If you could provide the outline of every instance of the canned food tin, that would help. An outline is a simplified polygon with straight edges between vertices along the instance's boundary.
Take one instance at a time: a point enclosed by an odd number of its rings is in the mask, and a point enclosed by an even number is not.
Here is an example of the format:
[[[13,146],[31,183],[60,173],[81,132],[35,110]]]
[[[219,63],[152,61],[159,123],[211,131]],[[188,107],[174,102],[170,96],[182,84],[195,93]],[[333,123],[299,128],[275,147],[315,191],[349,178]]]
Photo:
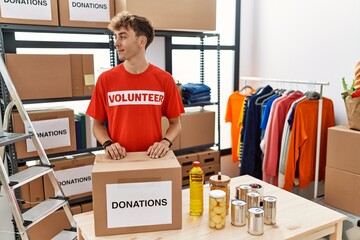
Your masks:
[[[238,195],[237,199],[241,200],[246,201],[248,191],[249,193],[252,188],[250,187],[252,186],[246,185],[239,185],[238,187],[239,191],[238,189]]]
[[[235,226],[244,226],[246,223],[246,202],[241,200],[235,199],[231,201],[231,224]]]
[[[256,207],[252,207],[248,209],[249,214],[247,228],[248,233],[249,233],[252,235],[258,236],[263,234],[264,232],[264,210],[260,208]]]
[[[222,229],[225,227],[226,219],[226,194],[224,191],[220,190],[213,190],[209,192],[209,227],[215,229]]]
[[[257,192],[250,192],[248,193],[247,194],[247,199],[246,197],[247,201],[246,199],[247,206],[248,208],[253,207],[260,207],[260,194]]]
[[[263,200],[264,208],[264,223],[268,225],[272,225],[276,224],[276,204],[277,200],[276,197],[270,196],[264,196]]]

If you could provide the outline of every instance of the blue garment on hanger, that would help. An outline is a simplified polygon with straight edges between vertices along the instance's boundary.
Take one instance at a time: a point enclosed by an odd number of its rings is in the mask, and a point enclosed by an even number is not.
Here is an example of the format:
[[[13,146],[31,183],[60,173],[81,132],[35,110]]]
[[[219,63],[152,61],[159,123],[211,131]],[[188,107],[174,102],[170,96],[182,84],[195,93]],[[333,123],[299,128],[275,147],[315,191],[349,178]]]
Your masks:
[[[260,124],[261,122],[261,105],[255,104],[256,100],[260,97],[271,92],[273,90],[271,86],[267,86],[262,89],[263,90],[249,97],[246,108],[245,118],[243,124],[243,129],[241,138],[243,143],[241,167],[240,170],[240,175],[245,175],[247,174],[262,180],[262,157],[261,159],[262,152],[260,148],[261,134]],[[261,103],[266,99],[262,99],[257,103]]]

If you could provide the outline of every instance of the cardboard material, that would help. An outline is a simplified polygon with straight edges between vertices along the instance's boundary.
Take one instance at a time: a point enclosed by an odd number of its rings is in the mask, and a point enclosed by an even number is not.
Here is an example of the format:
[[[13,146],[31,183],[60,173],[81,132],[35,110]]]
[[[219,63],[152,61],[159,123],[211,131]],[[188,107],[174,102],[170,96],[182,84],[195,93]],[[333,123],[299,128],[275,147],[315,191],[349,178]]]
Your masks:
[[[39,2],[43,3],[41,4],[31,4],[31,2],[38,2],[38,1],[1,1],[0,6],[0,23],[22,24],[37,25],[44,25],[57,26],[59,25],[58,14],[58,9],[57,0],[44,0]],[[26,4],[23,3],[26,2]]]
[[[167,118],[163,116],[162,119],[162,136],[164,137],[169,126],[169,123]],[[178,136],[173,142],[173,143],[170,149],[172,150],[176,150],[180,149],[180,136]]]
[[[81,96],[91,96],[94,88],[95,83],[94,76],[94,66],[93,55],[89,54],[70,54],[71,66],[72,89],[72,96],[76,97]]]
[[[93,203],[91,202],[85,202],[87,203],[83,203],[79,204],[81,205],[81,211],[82,213],[86,212],[93,211]]]
[[[30,237],[30,239],[51,239],[55,236],[61,231],[65,229],[69,229],[72,227],[71,226],[65,213],[63,209],[62,209],[53,213],[47,217],[45,218],[35,225],[28,229],[28,233]],[[80,205],[76,205],[71,207],[71,212],[72,210],[73,215],[81,213],[81,209]]]
[[[30,207],[34,207],[35,206],[41,202],[45,200],[44,193],[43,182],[43,178],[39,177],[29,183],[30,199]]]
[[[182,219],[181,168],[173,152],[169,151],[163,158],[157,159],[152,159],[147,156],[145,152],[137,152],[127,153],[126,157],[120,161],[108,159],[104,154],[97,154],[92,174],[93,179],[93,200],[95,231],[95,236],[113,235],[118,234],[177,229],[182,228]]]
[[[115,0],[116,8],[116,13],[126,10],[134,14],[145,16],[151,20],[155,29],[162,30],[175,30],[198,31],[212,31],[216,30],[216,0],[182,0],[180,5],[177,0],[152,0],[150,5],[147,0]]]
[[[325,189],[324,194],[324,202],[332,206],[346,211],[354,214],[360,217],[360,190],[360,175],[330,167],[326,167]]]
[[[92,196],[91,186],[92,188],[91,172],[95,159],[95,155],[91,153],[86,153],[84,154],[75,155],[70,158],[61,158],[56,161],[51,161],[51,163],[54,167],[55,174],[58,179],[60,186],[61,186],[66,197],[68,197],[72,200]],[[44,176],[44,186],[45,198],[55,197],[55,193],[49,178],[48,176]],[[90,191],[86,191],[89,189],[90,187]]]
[[[71,68],[70,55],[55,55],[33,54],[5,54],[6,65],[8,69],[11,78],[19,95],[22,100],[41,99],[72,97]]]
[[[203,110],[204,111],[188,112],[181,114],[181,118],[182,130],[180,137],[180,147],[181,149],[200,146],[207,145],[213,145],[215,136],[215,112]]]
[[[72,109],[64,108],[60,108],[54,109],[28,111],[28,114],[39,137],[41,135],[40,139],[47,154],[52,154],[64,152],[75,151],[76,149],[75,122],[74,124],[74,113]],[[31,140],[15,142],[17,158],[19,159],[38,156],[37,151],[28,151],[29,144],[32,145],[32,141]],[[13,112],[13,129],[15,133],[24,133],[25,130],[24,125],[19,114],[17,112]],[[64,129],[51,121],[55,119],[59,120],[66,125]],[[67,140],[69,144],[68,146],[63,145],[57,142],[57,139]],[[50,126],[55,128],[53,130],[44,132],[45,127]],[[46,148],[51,144],[54,146],[62,146],[55,148]],[[49,126],[49,122],[51,123]],[[67,128],[69,131],[68,133]]]
[[[98,0],[95,2],[90,0],[76,1],[67,1],[59,0],[58,2],[59,6],[59,10],[60,26],[80,27],[91,28],[102,28],[106,29],[111,19],[114,15],[115,5],[113,0]],[[72,2],[71,6],[68,4]]]
[[[352,130],[347,127],[349,126],[335,126],[328,129],[327,158],[326,166],[353,173],[360,174],[360,158],[356,151],[359,146],[360,138],[360,131]]]
[[[25,209],[27,209],[31,207],[30,202],[31,201],[30,196],[30,188],[29,183],[26,183],[19,188],[20,190],[21,199],[26,202],[22,204],[22,208]],[[19,172],[24,170],[27,169],[27,165],[18,167],[18,170]]]
[[[213,150],[209,149],[211,150],[202,151],[197,153],[199,158],[200,166],[204,166],[220,164],[220,152],[216,150]]]

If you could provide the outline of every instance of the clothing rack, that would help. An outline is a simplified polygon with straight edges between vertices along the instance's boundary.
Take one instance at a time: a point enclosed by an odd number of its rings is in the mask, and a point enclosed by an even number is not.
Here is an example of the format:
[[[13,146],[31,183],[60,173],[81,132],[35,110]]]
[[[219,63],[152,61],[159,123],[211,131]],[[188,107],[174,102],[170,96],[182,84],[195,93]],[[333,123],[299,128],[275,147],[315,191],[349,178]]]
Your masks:
[[[322,95],[323,91],[323,86],[328,85],[329,85],[329,82],[308,81],[304,80],[299,80],[277,79],[267,78],[251,77],[244,76],[239,78],[240,81],[244,81],[246,85],[247,81],[269,82],[289,83],[298,84],[303,84],[320,86],[320,96],[318,110],[318,118],[317,131],[316,152],[315,174],[314,191],[314,199],[317,198],[318,194],[318,188],[319,170],[320,154],[321,132],[322,115],[323,101]]]

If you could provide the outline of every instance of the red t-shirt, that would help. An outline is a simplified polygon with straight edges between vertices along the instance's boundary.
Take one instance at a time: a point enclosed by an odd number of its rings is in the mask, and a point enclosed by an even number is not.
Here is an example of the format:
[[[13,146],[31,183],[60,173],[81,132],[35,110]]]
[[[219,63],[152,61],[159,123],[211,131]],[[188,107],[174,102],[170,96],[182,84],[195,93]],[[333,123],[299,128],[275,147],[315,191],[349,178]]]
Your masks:
[[[132,74],[126,71],[122,63],[117,66],[101,74],[98,79],[89,105],[86,113],[93,118],[103,122],[107,121],[110,138],[125,148],[127,152],[142,151],[146,151],[153,143],[161,140],[162,136],[161,119],[162,115],[169,119],[178,117],[184,110],[179,93],[174,80],[169,73],[155,66],[150,64],[146,71],[140,74]]]

